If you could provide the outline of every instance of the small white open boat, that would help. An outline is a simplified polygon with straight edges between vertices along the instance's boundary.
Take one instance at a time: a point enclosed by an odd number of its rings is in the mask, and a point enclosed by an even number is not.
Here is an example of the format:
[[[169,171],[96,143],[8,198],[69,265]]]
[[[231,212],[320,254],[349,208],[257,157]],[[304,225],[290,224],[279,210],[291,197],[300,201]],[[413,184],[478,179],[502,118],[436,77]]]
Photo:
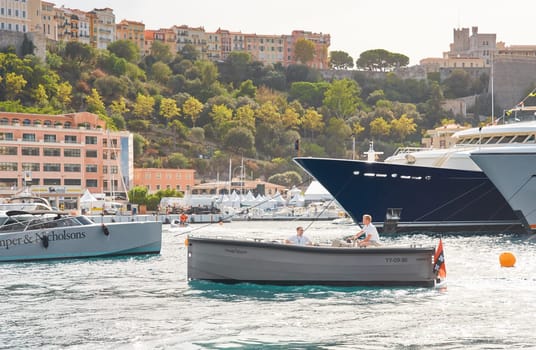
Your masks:
[[[228,283],[246,282],[265,284],[292,285],[307,285],[311,284],[332,285],[418,286],[431,287],[436,284],[436,269],[434,265],[435,247],[370,247],[366,248],[333,246],[303,246],[253,240],[240,240],[196,237],[190,236],[186,242],[188,249],[187,263],[189,280],[207,280]],[[444,258],[441,253],[441,264]]]

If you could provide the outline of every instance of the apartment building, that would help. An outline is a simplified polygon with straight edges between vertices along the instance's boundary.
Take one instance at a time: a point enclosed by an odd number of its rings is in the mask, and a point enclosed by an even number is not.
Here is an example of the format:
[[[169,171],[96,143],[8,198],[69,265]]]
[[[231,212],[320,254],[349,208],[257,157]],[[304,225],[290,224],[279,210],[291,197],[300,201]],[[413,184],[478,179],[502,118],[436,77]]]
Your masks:
[[[147,188],[149,193],[153,193],[159,190],[172,189],[184,192],[190,192],[195,183],[195,170],[191,169],[178,169],[156,168],[136,168],[134,171],[134,186],[142,186]]]
[[[55,4],[50,2],[42,1],[41,4],[42,7],[41,12],[41,18],[42,32],[45,37],[50,40],[57,41],[59,36],[58,35],[58,23],[56,19],[57,14],[56,11]]]
[[[115,16],[112,8],[104,8],[102,9],[95,9],[87,13],[89,21],[90,44],[94,47],[100,49],[106,49],[109,44],[115,41],[116,35],[115,30],[116,32]]]
[[[154,42],[158,41],[164,44],[169,47],[171,53],[177,53],[177,35],[173,29],[160,29],[158,30],[145,30],[144,35],[145,40],[144,45],[145,55],[151,54],[151,50]]]
[[[0,3],[0,30],[3,30],[19,32],[29,32],[32,26],[30,18],[29,10],[35,11],[37,4],[40,4],[40,0],[2,0]]]
[[[313,68],[322,69],[328,69],[329,67],[328,49],[330,45],[330,34],[316,33],[308,31],[298,30],[294,30],[286,42],[286,56],[284,61],[284,65],[294,64],[298,63],[295,53],[295,46],[299,39],[305,39],[313,42],[315,47],[313,60],[307,64]]]
[[[134,42],[139,49],[141,54],[145,54],[145,24],[141,22],[132,21],[124,19],[116,25],[116,40],[129,40]]]
[[[131,133],[125,131],[117,132],[106,130],[105,123],[97,115],[87,112],[59,115],[46,115],[0,112],[0,189],[16,189],[31,184],[33,192],[42,193],[63,191],[80,193],[86,188],[92,192],[119,195],[124,196],[131,183],[134,174],[133,165],[133,138]]]
[[[180,26],[173,26],[171,29],[175,32],[177,39],[177,51],[179,52],[183,49],[186,44],[191,45],[200,53],[200,58],[205,59],[210,58],[208,53],[211,48],[212,42],[209,42],[208,38],[209,34],[205,32],[204,27],[191,27],[184,25]]]
[[[463,68],[461,69],[470,68],[482,68],[486,67],[486,62],[484,59],[475,57],[451,57],[453,58],[446,57],[448,58],[427,58],[420,60],[419,64],[424,67],[427,73],[434,72],[438,72],[444,68]]]

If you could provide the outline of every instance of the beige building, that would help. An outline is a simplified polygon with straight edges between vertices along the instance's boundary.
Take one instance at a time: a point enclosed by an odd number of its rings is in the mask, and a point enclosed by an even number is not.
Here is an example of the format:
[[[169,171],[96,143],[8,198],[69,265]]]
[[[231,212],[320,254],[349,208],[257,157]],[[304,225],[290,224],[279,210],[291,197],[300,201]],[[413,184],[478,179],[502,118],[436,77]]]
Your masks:
[[[35,31],[36,27],[38,27],[40,23],[39,14],[40,0],[30,0],[26,1],[12,0],[2,0],[0,3],[0,30],[3,30],[19,32],[24,32]]]
[[[481,58],[471,57],[455,57],[451,58],[447,57],[445,58],[425,58],[420,61],[420,65],[425,68],[427,73],[434,72],[438,72],[442,68],[485,68],[485,60]]]
[[[115,16],[112,8],[104,8],[102,9],[95,9],[87,13],[89,20],[89,32],[91,45],[99,49],[106,49],[109,44],[115,41],[116,36],[115,31],[116,31]]]
[[[459,124],[448,124],[431,130],[427,130],[426,135],[422,140],[423,147],[432,148],[450,148],[455,144],[457,140],[451,136],[455,133],[462,130],[468,129],[468,127],[457,125]]]
[[[141,54],[145,54],[145,24],[141,22],[132,21],[124,19],[116,25],[116,40],[129,40],[135,43],[139,49]]]
[[[58,23],[56,19],[57,14],[56,11],[55,4],[50,2],[42,1],[41,4],[42,8],[41,13],[42,32],[46,38],[50,40],[57,41],[58,39]]]

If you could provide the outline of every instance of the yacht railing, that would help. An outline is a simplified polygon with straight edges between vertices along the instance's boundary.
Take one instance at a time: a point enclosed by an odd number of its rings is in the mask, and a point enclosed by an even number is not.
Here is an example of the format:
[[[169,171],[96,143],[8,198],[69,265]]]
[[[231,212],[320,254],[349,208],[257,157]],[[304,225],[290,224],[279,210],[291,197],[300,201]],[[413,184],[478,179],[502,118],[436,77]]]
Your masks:
[[[434,149],[431,147],[398,147],[393,154],[393,156],[399,155],[400,154],[404,154],[416,152],[429,150]]]

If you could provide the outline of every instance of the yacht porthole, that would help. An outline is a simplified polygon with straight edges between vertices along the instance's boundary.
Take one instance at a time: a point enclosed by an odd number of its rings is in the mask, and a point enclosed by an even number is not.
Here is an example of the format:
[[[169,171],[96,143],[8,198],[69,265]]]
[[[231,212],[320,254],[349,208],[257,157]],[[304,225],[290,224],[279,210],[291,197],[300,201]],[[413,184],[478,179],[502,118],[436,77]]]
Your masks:
[[[431,180],[431,176],[425,176],[425,180],[429,180],[427,181]]]
[[[353,175],[358,175],[361,173],[359,171],[355,171],[354,170]]]
[[[398,177],[398,174],[394,173],[390,175],[392,176],[390,177],[394,178]]]

